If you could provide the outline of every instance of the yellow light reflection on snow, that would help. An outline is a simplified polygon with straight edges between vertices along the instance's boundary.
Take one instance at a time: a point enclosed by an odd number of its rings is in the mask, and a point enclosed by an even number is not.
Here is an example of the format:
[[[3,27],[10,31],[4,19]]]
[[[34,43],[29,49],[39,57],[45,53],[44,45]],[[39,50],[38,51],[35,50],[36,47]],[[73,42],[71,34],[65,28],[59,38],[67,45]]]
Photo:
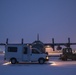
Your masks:
[[[51,65],[53,66],[57,66],[58,65],[54,62],[53,61]]]
[[[7,65],[11,64],[11,62],[7,62],[2,65]]]
[[[47,62],[51,65],[49,66],[60,66],[60,64],[56,63],[58,62],[52,61]]]

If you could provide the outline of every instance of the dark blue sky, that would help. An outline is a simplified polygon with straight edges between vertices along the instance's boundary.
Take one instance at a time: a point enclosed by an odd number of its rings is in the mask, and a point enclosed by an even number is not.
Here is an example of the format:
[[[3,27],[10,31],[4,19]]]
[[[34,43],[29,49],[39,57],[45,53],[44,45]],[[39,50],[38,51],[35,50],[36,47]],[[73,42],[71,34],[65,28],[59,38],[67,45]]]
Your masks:
[[[67,38],[69,37],[71,38],[71,42],[76,42],[76,0],[0,0],[0,42],[5,42],[6,38],[9,38],[9,42],[14,42],[16,43],[21,42],[21,38],[24,38],[25,42],[30,42],[30,43],[34,41],[35,39],[36,41],[36,36],[38,32],[40,35],[40,40],[44,42],[51,42],[51,38],[53,38],[54,37],[56,42],[67,42]]]

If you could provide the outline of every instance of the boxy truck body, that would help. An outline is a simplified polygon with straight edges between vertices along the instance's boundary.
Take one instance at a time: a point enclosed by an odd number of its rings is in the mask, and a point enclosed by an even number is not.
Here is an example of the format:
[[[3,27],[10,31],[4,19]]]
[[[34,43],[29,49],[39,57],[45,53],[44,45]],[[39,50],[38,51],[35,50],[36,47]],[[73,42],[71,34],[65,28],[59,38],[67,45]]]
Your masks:
[[[12,64],[14,64],[18,62],[31,62],[29,61],[33,62],[37,62],[37,61],[41,64],[43,64],[46,60],[47,62],[48,58],[47,54],[43,53],[41,53],[38,49],[32,48],[29,47],[29,46],[22,44],[8,44],[10,45],[6,45],[5,50],[5,59],[9,61],[11,61]]]

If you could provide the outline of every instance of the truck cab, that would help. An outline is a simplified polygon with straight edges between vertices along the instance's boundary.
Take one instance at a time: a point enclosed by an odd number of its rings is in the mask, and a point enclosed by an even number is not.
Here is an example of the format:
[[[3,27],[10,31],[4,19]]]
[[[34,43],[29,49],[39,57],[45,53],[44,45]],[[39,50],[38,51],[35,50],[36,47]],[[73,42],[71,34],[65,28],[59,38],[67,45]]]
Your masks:
[[[5,60],[7,60],[11,62],[13,64],[15,64],[21,62],[39,62],[41,64],[45,63],[45,61],[48,61],[48,57],[46,53],[43,53],[38,50],[39,49],[34,48],[30,48],[29,46],[22,44],[8,44],[10,45],[6,45],[5,50]]]

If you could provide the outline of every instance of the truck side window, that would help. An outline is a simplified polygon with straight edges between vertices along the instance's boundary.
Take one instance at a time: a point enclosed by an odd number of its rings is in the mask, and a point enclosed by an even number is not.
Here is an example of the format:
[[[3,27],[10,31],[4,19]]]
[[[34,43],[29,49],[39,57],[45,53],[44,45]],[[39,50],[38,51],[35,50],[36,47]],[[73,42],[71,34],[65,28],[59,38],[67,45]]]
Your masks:
[[[23,54],[27,54],[27,47],[24,47],[23,52]]]
[[[40,54],[39,53],[37,50],[33,49],[32,48],[32,53],[36,54]]]
[[[17,52],[17,47],[8,47],[8,52]]]

